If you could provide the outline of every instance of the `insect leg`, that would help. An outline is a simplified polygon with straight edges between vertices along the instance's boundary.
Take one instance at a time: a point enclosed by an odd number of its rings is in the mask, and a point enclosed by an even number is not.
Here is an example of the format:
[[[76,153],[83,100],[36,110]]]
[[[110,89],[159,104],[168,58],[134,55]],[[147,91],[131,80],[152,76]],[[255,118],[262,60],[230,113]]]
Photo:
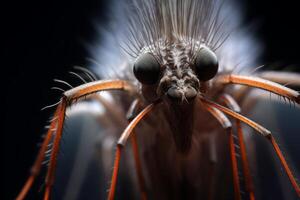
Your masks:
[[[139,184],[139,188],[141,193],[141,198],[143,199],[147,199],[146,196],[145,183],[142,171],[141,162],[139,156],[137,137],[134,131],[133,131],[130,138],[131,140],[133,152],[137,174]],[[98,95],[94,95],[92,98],[98,101],[107,109],[108,109],[108,113],[111,114],[114,119],[115,119],[117,123],[125,125],[126,121],[118,114],[121,112],[116,112],[116,106],[111,104],[103,98],[102,98]],[[137,99],[132,102],[132,103],[127,113],[127,117],[126,117],[129,123],[130,123],[130,121],[134,119],[138,113],[138,110],[139,112],[141,106],[139,100]]]
[[[139,150],[138,146],[136,133],[133,131],[132,133],[131,140],[134,157],[137,174],[139,185],[141,195],[141,199],[146,200],[147,198],[145,184],[145,182],[142,170],[141,161],[139,157]],[[127,114],[127,118],[129,122],[135,117],[138,111],[139,106],[140,108],[140,103],[138,99],[134,100],[136,101],[133,101],[129,109]]]
[[[233,117],[242,121],[256,130],[270,141],[278,157],[290,181],[298,196],[300,197],[300,188],[296,181],[296,180],[285,159],[277,143],[272,135],[270,131],[260,125],[249,119],[233,111],[218,104],[205,99],[201,97],[200,96],[201,102],[205,104],[210,105]]]
[[[271,143],[281,163],[285,171],[289,178],[290,182],[291,182],[294,189],[295,189],[298,196],[299,198],[300,196],[300,188],[297,182],[285,159],[276,141],[275,142],[275,138],[271,135],[270,137],[267,137]]]
[[[50,196],[51,189],[54,182],[56,164],[57,162],[57,156],[59,148],[60,140],[62,135],[62,131],[64,122],[65,114],[66,107],[76,100],[80,98],[99,91],[110,90],[125,90],[130,91],[134,89],[127,81],[117,80],[99,80],[101,81],[90,82],[64,92],[64,96],[62,97],[60,105],[58,107],[59,111],[58,112],[58,118],[57,129],[54,141],[53,147],[50,158],[50,162],[47,173],[46,180],[46,187],[44,196],[44,200],[49,200]]]
[[[90,82],[79,86],[69,90],[64,93],[64,96],[66,96],[68,101],[72,101],[76,100],[80,98],[96,92],[108,90],[125,90],[129,92],[134,92],[134,87],[126,81],[120,80],[99,80],[101,81]]]
[[[60,140],[62,135],[64,121],[65,119],[65,112],[67,105],[66,99],[67,98],[63,97],[58,107],[57,120],[57,128],[54,141],[53,144],[53,146],[50,158],[50,162],[47,173],[45,183],[46,185],[44,197],[44,200],[49,200],[50,196],[51,189],[54,182],[54,177],[56,164],[58,151],[59,147]]]
[[[292,87],[300,87],[300,74],[289,72],[266,71],[257,74],[260,77],[280,84],[287,85],[287,84]],[[250,88],[242,87],[244,88],[239,89],[239,91],[234,93],[238,93],[238,95],[233,95],[243,102],[243,107],[250,108],[255,104],[257,99],[270,99],[270,95],[265,93],[259,93],[255,91],[250,91]],[[275,98],[274,100],[280,101],[282,99],[279,99]],[[283,100],[285,101],[285,97]]]
[[[115,196],[115,192],[116,188],[118,173],[119,165],[121,154],[122,149],[125,145],[133,130],[139,122],[140,121],[144,118],[144,116],[152,110],[153,110],[155,103],[153,103],[149,105],[138,114],[129,124],[123,132],[121,136],[118,141],[117,146],[116,155],[114,163],[114,168],[112,176],[111,183],[109,191],[108,198],[109,200],[113,200]]]
[[[111,183],[108,196],[108,200],[114,200],[116,187],[118,174],[120,160],[121,158],[121,153],[123,146],[118,144],[117,146],[115,158],[113,166],[113,171],[111,181]]]
[[[244,141],[243,131],[241,125],[240,120],[237,120],[236,118],[236,124],[239,142],[241,154],[243,170],[245,179],[246,189],[249,195],[249,199],[252,200],[256,199],[255,198],[254,193],[254,189],[252,177],[251,178],[249,163],[247,158],[246,149]],[[238,113],[240,113],[241,110],[239,106],[235,100],[229,95],[227,94],[225,94],[221,96],[221,101],[225,104],[231,109]]]
[[[293,87],[300,87],[300,74],[291,72],[287,72],[267,71],[263,71],[265,72],[258,73],[257,76],[277,83],[280,84],[286,85],[287,84]],[[256,98],[263,99],[261,98],[269,99],[271,95],[264,93],[259,93],[259,95],[256,95],[256,93],[252,91],[251,92],[251,88],[245,86],[236,90],[235,89],[233,94],[235,99],[240,102],[244,102],[245,100],[246,107],[252,107],[252,105],[256,103]],[[250,96],[251,98],[248,97]]]
[[[237,164],[236,155],[233,137],[232,129],[232,125],[228,118],[219,110],[207,104],[204,104],[204,106],[219,122],[229,135],[229,141],[230,153],[232,168],[233,177],[234,189],[235,200],[239,200],[241,199],[240,190],[240,183],[238,173],[238,168]]]
[[[230,74],[232,75],[221,75],[215,79],[217,83],[226,84],[237,84],[244,85],[257,88],[263,89],[287,98],[299,104],[300,104],[300,94],[296,91],[286,87],[274,82],[264,79],[256,77],[244,76],[240,75],[236,75]]]
[[[57,111],[56,111],[53,117],[53,119],[47,132],[38,154],[38,155],[31,169],[30,174],[22,189],[18,195],[16,199],[19,200],[24,200],[28,192],[35,180],[38,175],[39,175],[43,160],[44,160],[45,156],[45,152],[47,151],[47,147],[50,142],[53,133],[57,122],[55,119],[57,116]]]
[[[283,84],[289,84],[293,86],[300,86],[300,75],[299,73],[287,72],[268,71],[267,71],[266,71],[259,73],[258,76],[265,79],[276,82],[276,83]]]
[[[107,80],[105,81],[98,81],[87,83],[72,89],[65,92],[59,104],[55,113],[55,120],[53,120],[49,129],[38,156],[33,168],[31,175],[25,184],[17,198],[20,200],[24,199],[34,180],[40,170],[42,160],[44,159],[44,153],[49,142],[50,141],[53,129],[56,128],[54,141],[52,151],[50,157],[50,161],[47,173],[45,182],[46,186],[45,190],[44,199],[47,200],[50,198],[50,194],[52,186],[54,182],[54,178],[58,152],[65,116],[66,107],[72,104],[76,100],[82,97],[99,91],[108,90],[126,90],[130,92],[134,91],[134,87],[126,81],[118,80]]]

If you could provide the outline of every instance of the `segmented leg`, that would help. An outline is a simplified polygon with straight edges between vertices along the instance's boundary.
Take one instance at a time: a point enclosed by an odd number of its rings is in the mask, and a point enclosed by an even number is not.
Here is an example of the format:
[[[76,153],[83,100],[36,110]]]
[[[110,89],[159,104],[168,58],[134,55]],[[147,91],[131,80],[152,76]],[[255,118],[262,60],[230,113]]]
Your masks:
[[[255,200],[254,190],[254,186],[250,171],[249,163],[247,157],[246,148],[244,140],[243,131],[242,129],[240,120],[236,120],[236,124],[239,141],[241,152],[242,162],[244,175],[245,179],[246,189],[249,194],[249,199],[251,200]]]
[[[256,77],[252,77],[239,75],[235,75],[231,74],[232,75],[221,75],[216,78],[216,82],[218,83],[225,84],[237,84],[249,86],[266,90],[279,95],[287,98],[299,104],[300,102],[300,94],[296,91],[286,87],[274,82],[264,79]]]
[[[116,155],[114,163],[114,169],[113,171],[111,183],[108,196],[108,200],[113,200],[115,196],[115,192],[116,188],[118,173],[119,165],[121,154],[122,149],[125,145],[133,130],[139,122],[140,121],[144,118],[144,116],[152,110],[153,110],[155,103],[153,103],[149,105],[138,114],[129,124],[124,131],[119,139],[117,144],[117,148]]]
[[[131,135],[131,141],[133,152],[135,163],[136,170],[138,179],[139,186],[141,197],[141,199],[146,200],[147,198],[145,184],[145,182],[142,170],[141,161],[139,155],[139,150],[137,141],[137,137],[134,131],[133,131]],[[133,101],[129,109],[127,114],[127,118],[129,122],[137,115],[138,110],[140,106],[140,103],[138,99],[134,100],[136,101]]]
[[[289,72],[266,71],[257,74],[259,77],[275,82],[279,84],[288,85],[294,87],[299,87],[300,85],[300,75],[299,73]],[[270,99],[270,94],[264,93],[260,93],[251,90],[252,88],[247,87],[243,87],[234,91],[234,93],[232,94],[237,101],[242,102],[244,109],[247,113],[247,108],[252,108],[254,104],[255,104],[257,99]],[[281,100],[276,98],[275,100]]]
[[[204,104],[204,106],[219,122],[229,135],[229,141],[230,153],[232,168],[233,177],[234,189],[235,200],[239,200],[241,199],[240,190],[240,184],[239,180],[237,163],[233,137],[232,129],[232,125],[228,118],[219,110],[207,104]]]
[[[147,199],[145,185],[144,177],[143,176],[141,162],[139,156],[139,150],[137,141],[137,137],[134,131],[133,131],[130,138],[131,139],[132,147],[135,163],[136,170],[138,179],[138,181],[141,197],[143,200]],[[116,123],[121,125],[125,125],[126,124],[126,120],[121,116],[120,115],[121,110],[116,108],[116,105],[114,105],[109,102],[100,96],[99,95],[95,95],[91,98],[97,101],[104,106],[107,110],[109,115],[111,115],[115,122]],[[131,120],[138,114],[138,110],[139,110],[141,106],[139,100],[137,99],[132,102],[132,103],[127,113],[126,117],[129,124]]]
[[[57,160],[57,155],[59,150],[59,146],[62,134],[65,115],[66,107],[72,104],[76,100],[87,95],[100,91],[109,90],[126,90],[130,92],[135,91],[132,85],[125,81],[119,80],[107,80],[105,81],[97,81],[89,83],[84,84],[68,91],[64,92],[63,96],[61,99],[60,103],[57,108],[56,115],[55,113],[57,123],[55,123],[56,128],[52,151],[50,157],[50,161],[49,166],[47,172],[45,183],[45,189],[44,200],[48,200],[50,198],[52,186],[54,182],[55,175],[55,171]],[[29,190],[33,182],[35,176],[29,178],[28,182],[23,186],[25,187],[21,192],[20,199],[24,199],[28,190]],[[44,146],[40,152],[41,156],[45,151]],[[50,133],[53,128],[50,127],[49,129]],[[40,157],[43,158],[43,156]],[[37,159],[40,160],[40,158]]]
[[[271,143],[281,163],[284,169],[287,174],[289,179],[292,184],[293,188],[295,189],[298,196],[299,198],[300,196],[300,188],[295,178],[286,161],[284,156],[283,156],[282,152],[279,147],[275,139],[271,134],[269,137],[267,137]]]
[[[218,104],[205,99],[202,97],[200,97],[202,103],[212,106],[233,117],[241,121],[242,121],[256,130],[270,141],[278,157],[285,171],[288,176],[290,181],[298,196],[300,197],[300,188],[296,181],[296,180],[285,159],[278,145],[272,135],[270,131],[260,125],[249,119],[233,111]]]
[[[31,169],[30,174],[21,191],[17,197],[16,199],[19,200],[23,200],[26,196],[29,190],[32,186],[37,176],[39,175],[42,164],[43,161],[45,157],[45,153],[47,149],[48,144],[49,144],[56,125],[57,124],[56,119],[58,110],[58,108],[53,117],[53,119],[47,132],[38,154],[38,155]]]
[[[72,101],[80,98],[87,95],[97,92],[101,91],[114,90],[125,90],[129,92],[135,92],[134,88],[129,82],[121,80],[99,80],[101,81],[90,82],[74,88],[65,92],[64,95],[65,96],[66,96],[68,101]]]
[[[118,144],[117,146],[115,158],[113,167],[113,171],[112,175],[110,188],[109,191],[108,200],[114,200],[116,187],[117,183],[118,174],[120,161],[121,157],[121,151],[123,147],[123,146]]]
[[[243,131],[241,125],[240,120],[236,120],[236,124],[239,142],[241,154],[243,170],[245,181],[246,189],[249,195],[249,199],[252,200],[256,199],[255,198],[254,191],[254,187],[252,177],[251,178],[249,163],[247,157],[245,144],[244,140]],[[225,94],[221,96],[221,101],[223,101],[229,108],[238,113],[240,113],[241,109],[237,103],[230,95],[226,94]]]
[[[58,107],[58,111],[57,118],[58,116],[57,123],[57,128],[54,141],[52,150],[50,158],[50,162],[49,165],[45,182],[45,189],[44,200],[49,200],[50,196],[51,189],[54,182],[54,177],[56,164],[57,160],[57,156],[59,148],[59,145],[62,134],[64,121],[65,117],[65,113],[66,107],[67,106],[66,102],[63,97],[62,101]]]
[[[286,72],[268,71],[263,71],[265,72],[258,73],[258,76],[265,79],[276,82],[276,83],[283,84],[288,84],[294,86],[300,86],[300,74],[298,73],[290,72]]]

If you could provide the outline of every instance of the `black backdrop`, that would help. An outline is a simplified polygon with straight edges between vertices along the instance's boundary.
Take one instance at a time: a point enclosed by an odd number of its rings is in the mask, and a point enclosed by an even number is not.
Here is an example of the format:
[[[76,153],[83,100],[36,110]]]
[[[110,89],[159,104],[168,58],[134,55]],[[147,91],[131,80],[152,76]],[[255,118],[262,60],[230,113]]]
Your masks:
[[[67,80],[69,76],[67,72],[75,65],[84,65],[88,54],[84,46],[84,42],[92,42],[97,34],[92,22],[106,19],[106,6],[109,1],[95,0],[76,1],[72,0],[48,0],[40,1],[29,0],[25,1],[13,2],[6,9],[4,13],[5,26],[1,27],[1,31],[5,32],[4,41],[1,45],[1,49],[4,43],[4,62],[1,62],[1,78],[4,82],[1,88],[1,94],[4,104],[4,127],[1,132],[2,163],[4,178],[4,199],[13,199],[16,195],[28,174],[29,169],[37,153],[37,144],[40,140],[40,134],[44,131],[43,127],[50,113],[46,111],[41,112],[40,108],[58,100],[58,93],[50,90],[53,85],[53,77]],[[298,29],[300,16],[298,8],[297,1],[290,0],[278,1],[245,0],[247,9],[245,22],[256,22],[258,35],[267,47],[263,59],[267,63],[274,63],[279,61],[283,66],[295,66],[292,70],[300,71],[299,51],[300,43],[300,33]]]

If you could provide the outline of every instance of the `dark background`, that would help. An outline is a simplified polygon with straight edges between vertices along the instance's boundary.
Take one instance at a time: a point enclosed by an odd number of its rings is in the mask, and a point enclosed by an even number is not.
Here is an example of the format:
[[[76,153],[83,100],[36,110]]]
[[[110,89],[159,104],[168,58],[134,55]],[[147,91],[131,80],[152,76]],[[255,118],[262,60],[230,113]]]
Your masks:
[[[1,89],[2,97],[4,101],[4,128],[1,132],[2,163],[4,176],[4,199],[14,199],[28,175],[29,170],[37,153],[37,144],[41,141],[40,136],[44,131],[44,127],[51,111],[40,111],[41,108],[55,102],[59,99],[59,93],[49,89],[54,85],[53,78],[58,78],[64,80],[70,80],[70,75],[66,74],[75,65],[85,65],[88,56],[84,43],[92,43],[96,37],[96,30],[93,23],[107,20],[107,2],[100,0],[87,0],[83,1],[67,0],[37,1],[29,0],[10,3],[6,9],[4,18],[5,22],[0,32],[8,33],[3,37],[4,41],[1,46],[4,50],[4,62],[1,62],[1,78],[4,82]],[[258,36],[266,46],[265,53],[263,59],[266,63],[276,64],[278,70],[288,65],[288,70],[299,71],[300,61],[299,62],[300,33],[298,29],[300,16],[297,1],[290,0],[278,1],[245,0],[247,10],[245,23],[256,23]]]

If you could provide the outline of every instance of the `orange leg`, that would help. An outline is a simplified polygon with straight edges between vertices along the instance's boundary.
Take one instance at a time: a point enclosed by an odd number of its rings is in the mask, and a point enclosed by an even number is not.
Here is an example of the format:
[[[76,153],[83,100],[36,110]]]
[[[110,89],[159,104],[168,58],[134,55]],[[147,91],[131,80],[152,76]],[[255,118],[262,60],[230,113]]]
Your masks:
[[[296,181],[296,180],[285,159],[278,145],[273,136],[269,136],[271,137],[268,137],[281,163],[285,171],[288,176],[289,179],[292,184],[293,188],[295,189],[298,196],[300,199],[300,188]]]
[[[257,73],[257,76],[264,79],[275,82],[276,83],[281,84],[285,86],[288,85],[292,87],[299,87],[300,85],[300,75],[299,73],[289,72],[267,71],[262,71],[264,72]],[[235,99],[242,104],[244,108],[243,111],[247,110],[247,108],[251,108],[252,105],[256,103],[256,98],[263,99],[270,99],[270,95],[266,93],[257,93],[259,94],[258,96],[256,92],[251,91],[252,88],[247,87],[243,87],[236,90],[235,89],[233,94]],[[277,100],[279,99],[274,99]]]
[[[131,135],[131,140],[132,148],[134,156],[135,164],[138,180],[141,197],[141,199],[146,200],[147,198],[145,184],[144,175],[143,177],[141,161],[139,155],[139,150],[137,140],[137,136],[135,132],[133,131]],[[141,107],[140,102],[137,98],[135,101],[133,101],[126,115],[129,122],[136,116],[140,107]]]
[[[45,157],[45,153],[47,149],[47,145],[49,144],[52,137],[52,134],[54,130],[57,123],[57,121],[56,120],[52,120],[52,121],[48,130],[45,137],[40,149],[37,157],[31,169],[30,175],[27,180],[18,196],[17,195],[17,200],[24,200],[28,192],[35,180],[38,175],[39,175],[42,164],[43,161]],[[55,119],[57,116],[57,110],[52,118]]]
[[[146,200],[147,198],[145,186],[145,182],[142,171],[141,161],[139,157],[139,150],[137,141],[137,137],[134,131],[133,131],[131,135],[132,135],[130,139],[131,139],[132,148],[134,157],[136,170],[137,174],[139,187],[141,195],[141,199]],[[113,105],[109,102],[103,98],[98,95],[94,95],[92,98],[98,101],[107,109],[109,114],[115,119],[116,123],[120,124],[122,125],[126,123],[125,119],[120,116],[121,109],[120,111],[117,106],[117,108],[116,109],[116,105]],[[139,100],[137,99],[132,102],[132,103],[128,111],[126,116],[129,123],[137,114],[138,110],[141,106]]]
[[[262,135],[266,137],[271,143],[285,171],[288,176],[290,181],[298,196],[300,197],[300,188],[296,181],[296,180],[292,172],[289,168],[287,163],[280,149],[272,135],[270,131],[260,125],[249,119],[233,111],[218,104],[205,99],[201,96],[200,98],[203,104],[209,105],[214,107],[235,118],[241,121],[242,121],[256,130]]]
[[[125,90],[129,92],[135,92],[134,87],[126,81],[120,80],[101,80],[99,81],[98,81],[87,83],[67,91],[63,95],[67,97],[67,100],[75,100],[93,93],[101,91],[114,90]]]
[[[268,136],[271,135],[271,132],[267,129],[253,121],[238,113],[225,107],[218,104],[214,102],[208,100],[202,97],[200,97],[201,102],[204,104],[209,105],[216,108],[225,113],[233,117],[242,121],[250,126],[256,130],[257,130],[257,132],[264,136]]]
[[[60,142],[63,130],[64,119],[65,119],[66,102],[65,98],[62,98],[62,101],[58,108],[58,112],[57,127],[56,133],[53,145],[53,147],[50,158],[50,163],[48,169],[46,178],[45,183],[46,185],[44,197],[44,200],[49,200],[50,196],[51,189],[54,182],[55,175],[54,177],[56,166],[57,160],[57,156],[59,149]]]
[[[108,196],[108,200],[113,200],[115,196],[116,187],[117,183],[118,172],[120,159],[121,153],[122,148],[124,147],[133,130],[136,126],[145,116],[148,113],[152,110],[153,110],[155,103],[149,105],[144,109],[131,121],[122,134],[118,141],[117,147],[116,158],[115,156],[114,167],[111,183]]]
[[[249,199],[252,200],[256,199],[255,198],[254,193],[254,189],[252,177],[251,178],[249,163],[247,157],[245,144],[244,139],[243,132],[240,121],[238,120],[236,120],[236,124],[239,142],[241,154],[243,170],[244,174],[245,180],[246,189],[249,195]],[[228,107],[238,113],[242,110],[240,108],[239,106],[235,100],[229,95],[227,94],[223,94],[225,95],[222,95],[220,100],[225,103]]]
[[[98,81],[87,83],[72,89],[65,92],[58,107],[55,115],[56,123],[52,122],[51,127],[49,128],[47,136],[42,146],[38,157],[35,165],[34,166],[32,176],[30,176],[17,198],[20,200],[24,199],[33,182],[39,171],[41,163],[44,157],[44,153],[51,137],[52,130],[56,125],[56,132],[50,157],[50,161],[45,181],[46,187],[45,189],[44,200],[50,199],[51,192],[52,186],[54,182],[56,165],[57,161],[57,156],[59,149],[60,142],[62,134],[65,115],[66,107],[76,100],[87,95],[100,91],[109,90],[126,90],[130,92],[134,92],[134,87],[126,81],[118,80],[107,80],[103,81]]]
[[[236,200],[240,200],[241,199],[240,192],[240,185],[238,173],[238,169],[236,155],[234,143],[232,129],[230,129],[229,141],[230,149],[230,153],[232,165],[232,169],[234,182],[235,194],[235,198]]]
[[[287,98],[299,104],[300,102],[300,94],[296,91],[286,87],[274,82],[264,79],[256,77],[252,77],[239,75],[221,75],[215,79],[217,83],[226,84],[237,84],[244,85],[257,88],[263,89],[279,95]]]
[[[121,156],[121,151],[123,147],[122,145],[117,145],[116,153],[114,162],[112,178],[111,179],[111,183],[109,191],[108,199],[110,200],[114,200],[115,196],[116,187],[117,183],[118,173],[119,167]]]
[[[247,160],[246,148],[244,140],[243,132],[240,121],[238,120],[236,120],[236,126],[237,126],[239,142],[240,146],[242,162],[243,170],[245,179],[246,189],[249,194],[249,199],[251,200],[255,200],[254,189],[253,181],[250,173],[250,169],[248,159]]]
[[[276,82],[276,83],[283,84],[288,84],[294,86],[300,86],[300,75],[299,73],[287,72],[269,71],[263,71],[265,72],[258,73],[258,76],[265,79]]]
[[[229,134],[229,141],[230,155],[232,167],[233,178],[234,190],[235,200],[241,200],[240,189],[240,183],[238,173],[238,168],[237,164],[236,155],[233,137],[232,128],[231,122],[229,120],[221,111],[207,104],[203,104],[204,107],[219,121],[222,126]]]

